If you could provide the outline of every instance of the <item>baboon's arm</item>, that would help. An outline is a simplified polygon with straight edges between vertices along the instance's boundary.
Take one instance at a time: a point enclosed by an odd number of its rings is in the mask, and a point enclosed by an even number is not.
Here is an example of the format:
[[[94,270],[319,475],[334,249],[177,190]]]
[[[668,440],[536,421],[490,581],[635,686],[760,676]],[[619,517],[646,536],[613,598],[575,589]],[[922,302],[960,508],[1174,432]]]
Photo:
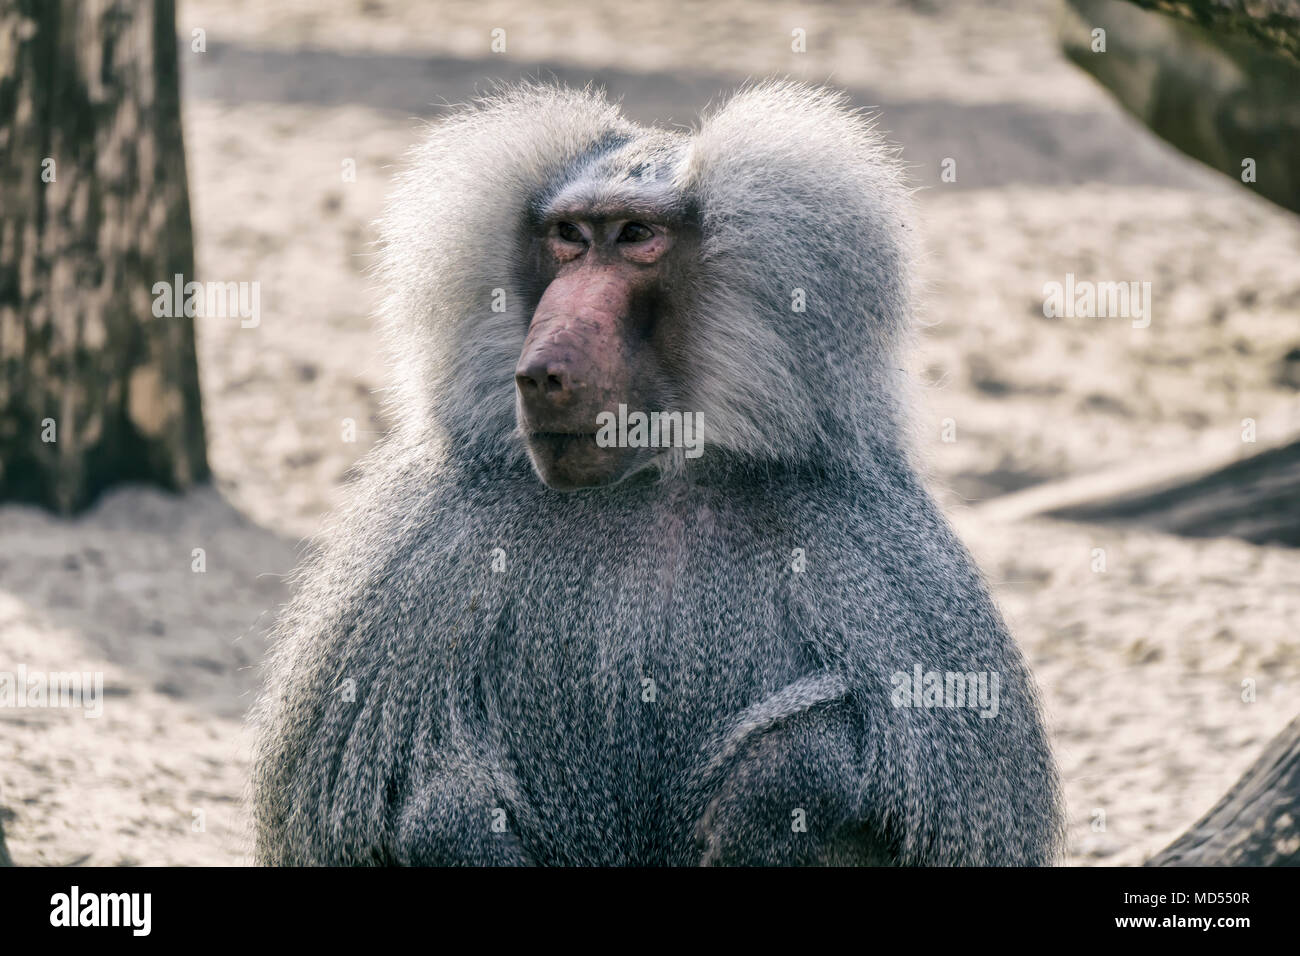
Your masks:
[[[739,738],[733,730],[722,750],[714,756],[708,776],[711,793],[697,828],[702,865],[881,865],[891,859],[880,840],[864,822],[866,816],[864,782],[866,775],[862,722],[852,702],[842,696],[816,698],[840,690],[837,678],[821,677],[798,682],[741,716]]]
[[[396,861],[404,866],[532,866],[516,830],[521,804],[513,782],[496,761],[479,759],[468,754],[440,754],[425,772],[412,795],[401,808],[396,827]]]

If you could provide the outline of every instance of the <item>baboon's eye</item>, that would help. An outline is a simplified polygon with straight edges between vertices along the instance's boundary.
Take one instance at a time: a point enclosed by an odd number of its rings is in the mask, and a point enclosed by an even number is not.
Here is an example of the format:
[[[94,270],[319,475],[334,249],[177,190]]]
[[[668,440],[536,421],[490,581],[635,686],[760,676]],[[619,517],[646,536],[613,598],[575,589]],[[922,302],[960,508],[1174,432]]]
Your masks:
[[[562,240],[573,243],[580,243],[584,242],[584,237],[580,229],[572,223],[566,222],[561,222],[556,226],[557,233]]]
[[[650,228],[642,224],[633,222],[628,222],[623,228],[618,237],[618,242],[623,242],[636,243],[645,241],[653,237],[654,233]]]

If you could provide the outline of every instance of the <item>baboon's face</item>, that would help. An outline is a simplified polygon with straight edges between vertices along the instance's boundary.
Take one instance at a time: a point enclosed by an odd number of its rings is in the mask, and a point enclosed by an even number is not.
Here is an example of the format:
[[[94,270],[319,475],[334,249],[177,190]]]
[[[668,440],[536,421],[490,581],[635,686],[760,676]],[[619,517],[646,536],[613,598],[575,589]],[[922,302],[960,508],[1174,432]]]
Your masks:
[[[599,446],[597,438],[602,412],[618,415],[620,403],[630,411],[655,410],[669,394],[661,355],[671,335],[669,281],[677,272],[688,238],[679,226],[628,209],[588,207],[551,212],[533,244],[534,266],[541,292],[516,369],[517,420],[532,462],[542,480],[552,489],[571,490],[613,483],[640,467],[650,457],[648,449]]]

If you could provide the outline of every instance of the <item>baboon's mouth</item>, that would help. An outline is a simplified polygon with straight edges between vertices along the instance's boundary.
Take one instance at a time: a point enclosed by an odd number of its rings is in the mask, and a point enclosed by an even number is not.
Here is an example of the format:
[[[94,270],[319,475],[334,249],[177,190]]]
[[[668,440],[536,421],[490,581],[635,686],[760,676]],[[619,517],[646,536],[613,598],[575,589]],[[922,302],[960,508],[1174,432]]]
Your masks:
[[[528,433],[527,440],[532,448],[543,448],[555,456],[575,452],[585,452],[589,449],[596,451],[603,451],[596,443],[596,432],[571,432],[537,431]]]
[[[562,491],[607,484],[621,476],[625,449],[600,447],[593,432],[527,431],[527,445],[532,462],[539,475],[548,486]]]

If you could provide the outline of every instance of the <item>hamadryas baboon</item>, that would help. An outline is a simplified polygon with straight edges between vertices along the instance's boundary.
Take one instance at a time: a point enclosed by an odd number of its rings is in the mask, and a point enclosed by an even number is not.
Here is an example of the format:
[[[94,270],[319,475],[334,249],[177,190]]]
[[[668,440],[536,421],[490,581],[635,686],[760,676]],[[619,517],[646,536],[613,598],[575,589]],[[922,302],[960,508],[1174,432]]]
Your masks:
[[[598,94],[539,85],[510,88],[442,120],[413,155],[383,219],[383,310],[401,383],[391,402],[398,422],[369,458],[353,504],[334,524],[278,631],[256,765],[257,856],[268,863],[545,864],[1046,864],[1062,833],[1059,789],[1030,676],[976,569],[909,464],[899,357],[909,320],[907,199],[894,156],[839,94],[770,82],[741,91],[688,134],[634,126]],[[996,691],[995,707],[952,705],[952,675]],[[920,671],[947,676],[949,698],[898,693]],[[653,413],[666,441],[637,441],[623,425],[632,412]],[[694,416],[698,447],[671,442],[680,414]],[[618,443],[598,430],[621,415]]]

